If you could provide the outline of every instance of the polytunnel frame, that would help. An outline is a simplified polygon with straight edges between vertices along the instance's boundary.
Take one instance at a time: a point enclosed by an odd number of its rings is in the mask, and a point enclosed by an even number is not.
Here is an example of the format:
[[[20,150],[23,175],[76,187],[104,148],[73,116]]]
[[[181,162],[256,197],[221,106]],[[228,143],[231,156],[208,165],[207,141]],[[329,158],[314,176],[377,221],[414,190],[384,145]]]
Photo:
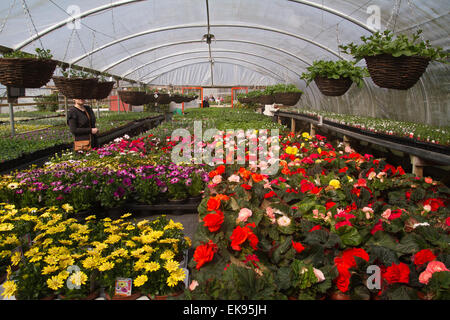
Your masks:
[[[129,70],[120,77],[126,77],[126,76],[152,64],[163,60],[178,56],[183,55],[198,53],[205,53],[210,52],[207,50],[192,50],[188,51],[180,52],[173,54],[164,56],[144,64],[131,70]],[[300,77],[301,74],[291,69],[285,65],[279,62],[258,54],[243,51],[235,50],[231,50],[219,48],[214,50],[214,52],[236,53],[245,55],[249,55],[257,57],[262,59],[267,60],[284,68]]]
[[[256,63],[250,62],[244,59],[235,58],[231,57],[222,57],[218,56],[213,59],[213,63],[215,59],[226,59],[233,60],[250,64],[260,68],[264,70],[269,74],[275,75],[270,77],[277,80],[284,81],[278,74],[271,70],[263,66]],[[198,59],[208,59],[208,61],[204,61],[204,63],[212,63],[209,60],[209,56],[202,56],[198,57],[192,57],[174,61],[168,64],[162,66],[157,69],[150,72],[141,77],[136,81],[143,82],[147,81],[142,78],[153,77],[150,75],[159,69],[162,69],[174,64],[179,63],[186,61]],[[164,72],[158,75],[158,77],[169,72],[176,70],[176,69],[185,67],[187,65],[182,65]],[[248,67],[241,64],[234,63],[243,67],[248,68]],[[263,72],[257,71],[259,70],[251,69],[256,72],[261,73]],[[151,82],[152,81],[156,78],[152,78]]]
[[[14,48],[18,50],[48,34],[66,25],[66,24],[85,17],[107,10],[126,5],[130,5],[144,0],[122,0],[105,5],[90,9],[75,16],[70,15],[70,17],[64,20],[59,22],[48,28],[27,39]],[[257,25],[246,25],[228,24],[209,25],[209,21],[207,25],[197,25],[196,27],[222,27],[229,27],[252,28],[284,34],[310,43],[331,53],[341,59],[343,59],[340,55],[329,48],[313,40],[302,37],[286,31]],[[292,2],[316,8],[340,17],[350,22],[359,26],[372,33],[376,31],[360,21],[346,14],[327,6],[304,0],[288,0]],[[95,52],[102,50],[111,45],[125,41],[123,38],[108,44],[95,49],[88,53],[74,60],[69,64],[73,64],[89,56]],[[127,39],[132,39],[143,34],[140,31],[140,33],[125,37]],[[169,28],[171,29],[195,27],[193,26],[183,25],[185,26],[171,27]],[[160,31],[165,28],[160,28],[152,31],[147,31],[147,33]]]
[[[204,42],[201,40],[185,40],[187,41],[182,41],[167,43],[154,47],[145,49],[135,53],[127,57],[121,59],[103,68],[102,68],[101,72],[105,72],[111,69],[124,62],[143,54],[160,49],[161,48],[183,44],[200,43]],[[232,42],[243,43],[265,47],[280,52],[284,53],[300,61],[309,66],[312,64],[304,60],[293,53],[279,48],[274,47],[270,45],[254,41],[250,41],[237,39],[219,39],[214,42]]]

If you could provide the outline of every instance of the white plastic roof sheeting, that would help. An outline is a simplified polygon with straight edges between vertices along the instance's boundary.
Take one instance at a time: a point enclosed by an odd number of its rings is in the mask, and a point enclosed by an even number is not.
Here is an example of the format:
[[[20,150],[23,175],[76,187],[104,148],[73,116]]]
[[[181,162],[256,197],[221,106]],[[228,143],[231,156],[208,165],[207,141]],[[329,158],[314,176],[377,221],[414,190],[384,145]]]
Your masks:
[[[416,118],[419,113],[425,123],[448,124],[448,66],[432,62],[422,80],[413,89],[394,97],[396,91],[385,93],[384,89],[376,88],[369,78],[365,89],[352,88],[344,98],[329,98],[322,96],[314,84],[305,89],[305,82],[298,78],[315,59],[349,59],[353,58],[339,52],[338,45],[358,41],[362,35],[369,35],[377,29],[370,23],[373,12],[368,10],[371,5],[380,9],[380,30],[389,29],[408,34],[414,33],[418,28],[423,29],[423,37],[435,45],[449,49],[450,1],[446,0],[206,0],[17,0],[0,1],[0,45],[29,52],[40,46],[51,50],[55,59],[147,83],[159,85],[229,86],[266,85],[283,82],[296,84],[307,92],[303,102],[314,108],[342,109],[354,113],[369,113],[375,116],[396,117],[396,113],[391,110],[394,102],[404,106],[417,105],[417,110],[413,107],[406,111]],[[215,36],[209,47],[203,37],[208,31]],[[368,106],[358,107],[363,100]]]

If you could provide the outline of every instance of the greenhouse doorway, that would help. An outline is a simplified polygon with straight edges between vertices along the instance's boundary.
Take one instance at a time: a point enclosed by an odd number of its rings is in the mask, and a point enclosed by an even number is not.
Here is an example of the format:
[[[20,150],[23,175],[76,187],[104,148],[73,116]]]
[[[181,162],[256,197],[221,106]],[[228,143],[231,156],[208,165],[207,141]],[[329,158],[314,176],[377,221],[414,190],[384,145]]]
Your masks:
[[[193,90],[199,90],[200,92],[200,94],[201,108],[203,108],[203,87],[182,87],[182,94],[184,94],[186,89],[186,91]],[[182,106],[182,112],[184,115],[184,108],[185,104],[183,101]]]
[[[234,106],[234,97],[235,91],[239,91],[237,92],[236,93],[236,97],[238,93],[243,93],[243,90],[245,90],[245,93],[248,93],[248,87],[232,87],[231,90],[231,108],[235,107]]]

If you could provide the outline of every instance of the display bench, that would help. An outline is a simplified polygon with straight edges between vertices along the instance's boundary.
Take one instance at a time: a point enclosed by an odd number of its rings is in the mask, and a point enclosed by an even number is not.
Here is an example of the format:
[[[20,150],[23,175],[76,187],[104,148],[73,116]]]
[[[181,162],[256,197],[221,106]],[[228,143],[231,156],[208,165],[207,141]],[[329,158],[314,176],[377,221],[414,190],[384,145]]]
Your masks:
[[[296,132],[296,121],[298,120],[309,124],[310,134],[313,136],[318,128],[331,131],[342,136],[344,144],[350,145],[352,140],[356,140],[365,142],[375,146],[399,151],[410,156],[412,167],[412,172],[421,178],[423,175],[423,168],[427,166],[450,166],[450,148],[446,146],[431,143],[421,142],[410,139],[373,132],[350,126],[324,119],[308,115],[285,111],[279,111],[275,113],[277,121],[281,124],[284,119],[289,119],[290,123],[291,132]]]

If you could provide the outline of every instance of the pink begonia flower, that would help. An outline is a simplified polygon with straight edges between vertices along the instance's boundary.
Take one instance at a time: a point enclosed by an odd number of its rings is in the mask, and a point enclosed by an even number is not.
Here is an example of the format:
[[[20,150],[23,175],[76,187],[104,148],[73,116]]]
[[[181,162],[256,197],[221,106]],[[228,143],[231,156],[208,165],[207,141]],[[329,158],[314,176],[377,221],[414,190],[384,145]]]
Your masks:
[[[217,175],[213,177],[212,181],[214,184],[218,184],[222,182],[222,177],[221,175]]]
[[[431,207],[430,205],[424,205],[424,207],[423,207],[426,212],[430,212],[432,208]]]
[[[424,178],[424,181],[429,184],[430,184],[434,181],[432,180],[434,179],[428,177]]]
[[[439,261],[430,261],[427,266],[426,271],[428,271],[432,273],[436,272],[445,271],[450,271],[450,270],[446,268],[445,264]]]
[[[391,214],[391,209],[388,209],[384,211],[381,216],[386,219],[390,219],[389,218]]]
[[[231,175],[228,179],[229,182],[234,182],[238,183],[240,181],[240,177],[237,175]]]
[[[314,268],[313,269],[314,273],[317,278],[318,282],[321,282],[325,280],[325,277],[322,271],[318,269]]]
[[[190,291],[193,291],[199,284],[197,280],[193,280],[190,285],[189,288]]]
[[[242,208],[239,213],[237,220],[240,222],[246,222],[249,217],[252,216],[252,211],[250,209],[246,208]]]
[[[347,145],[345,148],[345,152],[347,153],[351,153],[355,151],[351,148],[351,147]]]
[[[275,220],[275,215],[273,209],[271,207],[267,207],[266,209],[266,213],[267,215],[271,220],[272,225],[274,222],[275,224],[276,218]]]
[[[428,284],[428,283],[432,276],[432,273],[428,271],[426,271],[422,272],[419,276],[419,282],[423,284]]]

